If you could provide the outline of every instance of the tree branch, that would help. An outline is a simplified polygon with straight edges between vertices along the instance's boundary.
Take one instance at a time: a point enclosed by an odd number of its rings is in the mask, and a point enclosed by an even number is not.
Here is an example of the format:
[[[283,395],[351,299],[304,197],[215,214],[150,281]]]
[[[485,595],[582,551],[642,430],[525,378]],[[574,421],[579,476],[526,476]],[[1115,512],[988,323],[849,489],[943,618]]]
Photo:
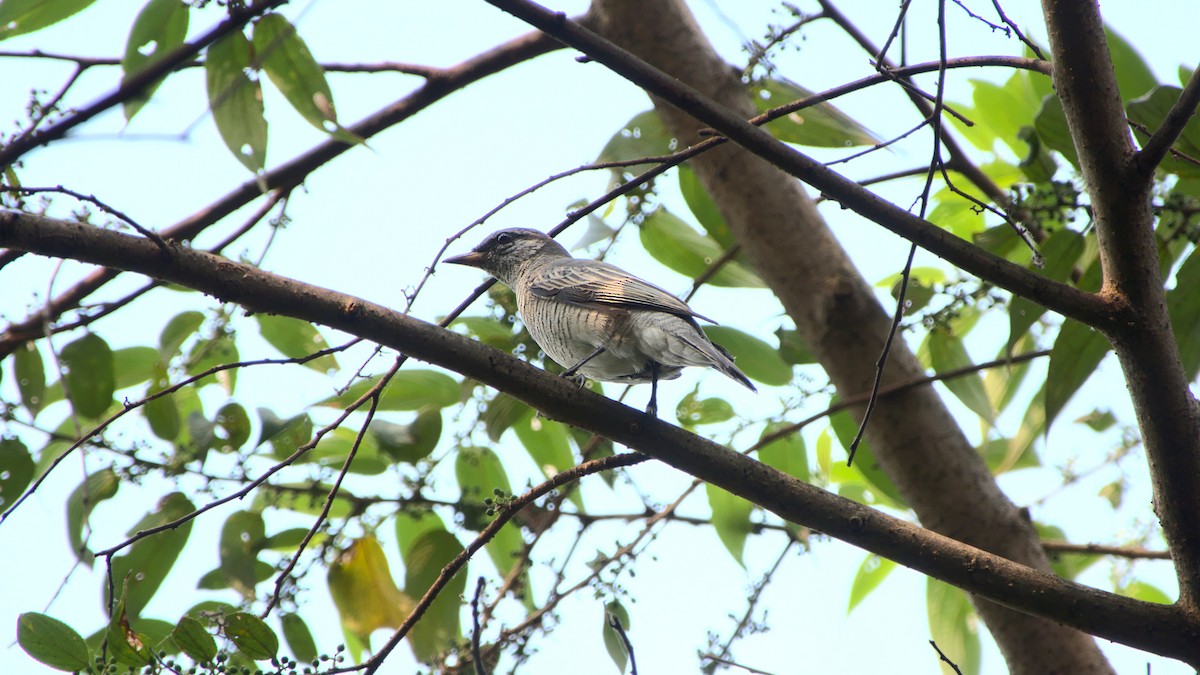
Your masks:
[[[1090,196],[1104,277],[1101,293],[1114,306],[1126,307],[1126,320],[1104,327],[1121,364],[1145,446],[1154,492],[1154,504],[1173,558],[1180,589],[1180,604],[1192,611],[1200,610],[1200,471],[1200,406],[1191,394],[1165,302],[1151,200],[1154,185],[1135,152],[1097,3],[1074,0],[1044,0],[1043,7],[1055,67],[1054,80]],[[1196,96],[1195,76],[1188,97]]]
[[[262,0],[243,9],[230,11],[231,16],[194,41],[182,45],[122,82],[115,90],[42,131],[18,138],[0,149],[0,168],[8,167],[32,149],[63,137],[72,129],[101,113],[137,95],[149,86],[174,70],[180,65],[194,59],[203,50],[223,37],[242,28],[253,19],[269,10],[284,4],[288,0]]]
[[[991,254],[898,207],[787,145],[691,87],[666,74],[560,13],[554,13],[526,0],[487,0],[491,4],[510,13],[586,54],[631,82],[685,111],[744,148],[814,187],[847,208],[920,246],[968,272],[1057,312],[1093,326],[1110,326],[1119,320],[1118,311],[1102,298],[1067,285],[1052,281],[1037,273]]]
[[[408,95],[348,128],[355,135],[366,139],[402,122],[445,97],[477,81],[513,65],[559,48],[559,44],[540,32],[531,32],[444,70]],[[261,179],[249,180],[191,216],[158,232],[163,239],[192,240],[213,224],[263,195],[263,183],[268,190],[277,189],[287,192],[299,185],[316,169],[356,146],[329,139],[294,159],[264,174]],[[0,360],[26,342],[42,336],[46,325],[79,304],[118,275],[117,270],[101,269],[92,273],[25,319],[10,325],[0,335]],[[12,256],[10,251],[0,252],[0,260]]]
[[[1150,178],[1194,115],[1200,102],[1200,68],[1197,68],[1175,103],[1164,119],[1162,124],[1146,142],[1136,156],[1137,171],[1145,178]]]
[[[365,300],[278,276],[254,267],[176,245],[167,260],[154,242],[99,228],[22,213],[0,212],[0,244],[47,256],[67,258],[128,270],[190,287],[257,312],[286,314],[370,339],[418,359],[453,370],[515,396],[552,418],[598,433],[752,501],[784,519],[827,534],[1004,605],[1140,649],[1200,665],[1195,645],[1200,643],[1200,618],[1180,607],[1142,602],[1089,588],[993,555],[807,484],[735,452],[535,368],[506,353]]]

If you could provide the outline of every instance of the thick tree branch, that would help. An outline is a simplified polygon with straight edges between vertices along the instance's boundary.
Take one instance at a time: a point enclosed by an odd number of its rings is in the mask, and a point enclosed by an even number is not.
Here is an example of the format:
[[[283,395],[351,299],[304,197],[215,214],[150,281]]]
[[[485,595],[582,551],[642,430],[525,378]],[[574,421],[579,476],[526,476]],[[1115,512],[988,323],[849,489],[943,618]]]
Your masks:
[[[1052,281],[1037,273],[991,254],[904,210],[774,138],[768,132],[749,123],[744,118],[563,15],[548,10],[525,0],[487,0],[491,4],[512,14],[589,56],[640,87],[687,112],[739,145],[814,187],[843,206],[903,237],[970,273],[1064,315],[1094,326],[1109,326],[1121,320],[1118,312],[1104,299],[1064,284]]]
[[[1141,166],[1135,153],[1097,3],[1074,0],[1044,0],[1043,6],[1053,59],[1055,83],[1091,200],[1104,277],[1101,294],[1113,304],[1128,308],[1125,321],[1103,327],[1119,358],[1142,433],[1154,489],[1154,504],[1173,558],[1180,587],[1180,605],[1193,609],[1200,607],[1200,479],[1200,408],[1191,393],[1165,303],[1151,201],[1154,177]]]
[[[409,95],[348,128],[351,132],[364,139],[372,137],[389,128],[404,121],[445,97],[473,83],[513,65],[559,48],[559,44],[541,32],[531,32],[454,66],[441,70]],[[21,321],[10,325],[0,335],[0,360],[26,342],[43,336],[45,326],[79,304],[118,275],[119,271],[102,269],[94,271],[74,286],[53,299],[44,307]],[[191,240],[215,223],[263,195],[263,189],[258,179],[251,179],[189,217],[158,232],[163,239]],[[287,192],[299,185],[315,170],[356,146],[329,139],[290,161],[264,174],[262,180],[268,190],[277,189]]]
[[[216,256],[175,245],[168,257],[151,241],[81,224],[14,212],[0,212],[0,244],[47,256],[66,258],[132,271],[199,290],[255,312],[284,313],[370,339],[418,359],[449,368],[515,396],[550,417],[605,436],[748,499],[789,521],[815,529],[1001,604],[1137,648],[1200,665],[1200,618],[1183,607],[1146,603],[1089,588],[1013,562],[816,488],[735,452],[535,368],[506,353],[362,299],[295,281]]]

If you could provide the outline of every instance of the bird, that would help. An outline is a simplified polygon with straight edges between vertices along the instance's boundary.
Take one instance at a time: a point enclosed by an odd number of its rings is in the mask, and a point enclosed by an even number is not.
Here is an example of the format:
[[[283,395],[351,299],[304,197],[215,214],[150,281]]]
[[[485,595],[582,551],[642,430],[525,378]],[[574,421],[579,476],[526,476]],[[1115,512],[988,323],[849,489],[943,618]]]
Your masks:
[[[685,366],[710,366],[754,392],[758,390],[736,365],[728,352],[708,339],[696,319],[715,324],[672,294],[604,261],[573,257],[561,244],[537,229],[513,228],[494,232],[466,254],[446,258],[443,262],[479,268],[515,290],[518,310],[531,336],[544,353],[566,369],[561,375],[581,379],[634,384],[649,382],[652,388],[646,414],[657,416],[657,381],[678,378]]]

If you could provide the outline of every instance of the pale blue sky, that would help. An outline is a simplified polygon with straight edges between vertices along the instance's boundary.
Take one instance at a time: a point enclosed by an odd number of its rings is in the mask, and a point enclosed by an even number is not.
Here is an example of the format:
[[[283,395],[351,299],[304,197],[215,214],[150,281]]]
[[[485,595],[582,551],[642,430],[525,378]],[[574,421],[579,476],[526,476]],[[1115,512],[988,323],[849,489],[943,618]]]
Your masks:
[[[291,222],[270,249],[264,268],[397,307],[447,236],[530,183],[594,159],[608,137],[649,103],[639,91],[595,64],[580,64],[562,51],[474,85],[340,158],[293,196]],[[71,140],[31,154],[20,176],[27,185],[59,184],[98,196],[152,228],[166,227],[249,177],[222,145],[206,112],[202,71],[173,76],[126,130],[116,110],[79,129]],[[773,631],[741,641],[734,658],[771,672],[928,672],[938,671],[924,618],[924,577],[902,569],[848,618],[845,609],[850,582],[864,554],[845,544],[820,540],[809,555],[790,557],[764,603]],[[709,629],[727,634],[749,587],[783,544],[779,536],[753,538],[746,555],[753,573],[744,572],[721,548],[710,530],[680,525],[666,529],[624,585],[630,593],[631,634],[642,673],[692,672]],[[395,60],[449,66],[527,29],[482,2],[404,3],[315,0],[285,8],[321,61]],[[10,579],[0,600],[0,626],[13,626],[18,612],[42,609],[72,566],[63,525],[63,499],[81,480],[77,462],[56,474],[0,531],[0,546],[23,553],[0,558],[0,578]],[[1195,62],[1196,5],[1176,2],[1106,3],[1111,23],[1142,50],[1161,80],[1175,83],[1177,65]],[[84,14],[51,29],[0,44],[3,50],[33,49],[99,56],[118,56],[139,3],[103,0]],[[603,602],[584,592],[561,606],[561,624],[550,639],[536,639],[538,650],[525,672],[548,672],[569,661],[585,672],[612,673],[599,632]],[[798,50],[779,59],[782,74],[814,90],[866,75],[868,59],[829,29],[810,31]],[[552,227],[571,203],[602,193],[608,177],[595,174],[560,182],[506,210],[453,250],[462,251],[489,230],[505,226]],[[907,246],[853,215],[830,207],[824,211],[872,283],[899,270]],[[742,63],[741,39],[760,36],[774,3],[698,2],[694,8],[709,35],[730,60]],[[705,289],[691,303],[702,313],[767,339],[782,321],[766,292]],[[342,121],[351,122],[400,97],[419,82],[409,75],[330,75]],[[219,518],[200,521],[172,579],[179,590],[156,598],[148,614],[169,618],[193,603],[189,580],[215,566]],[[1079,541],[1110,541],[1128,520],[1114,515],[1086,487],[1077,496],[1059,497],[1044,508]],[[335,385],[313,374],[247,371],[239,386],[243,392],[267,392],[275,410],[292,410],[326,396]],[[61,65],[2,58],[0,65],[0,120],[18,119],[29,86],[55,87],[68,70]],[[268,86],[266,104],[272,131],[267,165],[274,166],[322,139]],[[45,295],[50,264],[29,259],[6,269],[0,304],[0,320],[19,319]],[[153,343],[164,320],[181,308],[146,302],[96,328],[113,346]],[[78,570],[49,612],[87,630],[101,625],[98,575]],[[773,405],[785,392],[768,390],[755,398],[716,374],[693,373],[661,390],[663,411],[695,386],[744,406]],[[894,96],[895,108],[866,93],[837,103],[885,139],[913,125],[907,105]],[[473,270],[441,269],[413,309],[417,316],[434,320],[482,279]],[[155,486],[125,488],[119,504],[106,505],[111,524],[97,523],[96,543],[110,546],[147,507]],[[1061,423],[1049,437],[1052,458],[1079,452],[1086,467],[1112,444],[1076,426]],[[951,53],[1017,53],[1018,45],[961,19],[951,37]],[[1077,401],[1061,417],[1068,421],[1100,404],[1122,409],[1123,388],[1115,364],[1106,364],[1085,401]],[[618,263],[674,291],[684,292],[691,283],[649,260],[633,242],[615,248]],[[691,479],[659,465],[632,470],[635,487],[667,501]],[[1050,491],[1059,479],[1047,470],[1006,476],[1002,484],[1022,505]],[[897,2],[843,3],[877,41],[887,33]],[[924,161],[927,143],[885,154],[849,172],[863,177]],[[640,504],[627,484],[611,495],[593,479],[584,492],[597,512],[626,512]],[[79,106],[110,90],[120,74],[111,68],[87,75],[71,100]],[[586,544],[602,551],[637,530],[615,523],[593,531]],[[40,672],[17,646],[0,648],[0,672]],[[1145,672],[1145,657],[1120,647],[1110,649],[1119,672]],[[306,616],[329,618],[333,609],[317,575]],[[1008,2],[1005,9],[1023,27],[1037,22],[1038,10],[1031,2]],[[998,70],[955,74],[948,99],[965,100],[967,77],[1004,77]],[[228,252],[256,258],[266,238],[258,234]],[[998,654],[985,639],[985,673],[1004,672]],[[385,670],[398,674],[412,669],[402,647]],[[1146,573],[1170,593],[1171,573],[1149,566]],[[1162,659],[1152,661],[1155,675],[1188,672]],[[1111,567],[1099,564],[1087,581],[1105,587]],[[64,289],[79,270],[67,264],[53,287]],[[910,185],[886,192],[906,204],[917,193]],[[914,61],[929,57],[927,40],[913,40]],[[687,503],[687,513],[707,514],[702,496]],[[1148,504],[1144,482],[1127,499]],[[317,636],[325,649],[341,637],[328,631]],[[268,531],[305,523],[280,518]],[[163,140],[195,124],[187,140]],[[203,299],[179,295],[179,302],[202,308]],[[629,398],[637,406],[649,392],[639,387]],[[502,447],[524,457],[508,435]],[[964,416],[967,433],[978,434],[977,423]],[[914,30],[929,30],[929,22],[918,18]],[[571,14],[584,4],[561,5]]]

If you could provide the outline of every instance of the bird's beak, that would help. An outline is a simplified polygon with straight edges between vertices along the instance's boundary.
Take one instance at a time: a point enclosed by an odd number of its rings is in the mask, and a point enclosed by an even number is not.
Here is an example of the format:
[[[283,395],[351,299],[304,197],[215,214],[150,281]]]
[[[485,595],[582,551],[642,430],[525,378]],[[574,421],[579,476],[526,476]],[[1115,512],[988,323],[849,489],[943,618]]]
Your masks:
[[[481,267],[485,256],[481,252],[472,251],[465,254],[446,258],[442,261],[451,264],[456,264],[477,267]]]

